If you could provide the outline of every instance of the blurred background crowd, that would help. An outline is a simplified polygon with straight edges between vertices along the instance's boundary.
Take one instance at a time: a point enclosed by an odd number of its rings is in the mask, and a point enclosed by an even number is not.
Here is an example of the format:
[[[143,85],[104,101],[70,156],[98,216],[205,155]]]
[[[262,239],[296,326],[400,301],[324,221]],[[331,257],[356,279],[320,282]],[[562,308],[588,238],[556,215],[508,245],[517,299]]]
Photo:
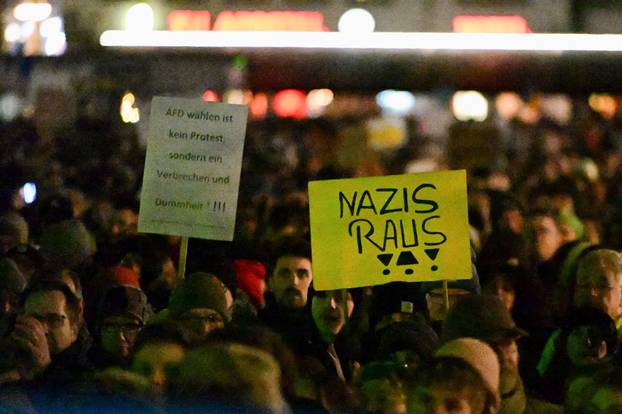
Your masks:
[[[354,28],[357,37],[380,31],[426,32],[457,35],[475,31],[513,33],[616,32],[622,11],[616,2],[458,0],[454,1],[354,0],[235,2],[211,2],[211,14],[193,2],[70,2],[37,0],[0,2],[4,32],[0,68],[0,412],[112,412],[411,413],[618,413],[622,411],[622,106],[619,90],[619,49],[611,49],[610,38],[591,38],[594,49],[583,51],[465,50],[475,39],[454,37],[456,49],[427,45],[414,52],[396,43],[394,52],[310,49],[252,50],[244,47],[188,51],[189,45],[129,52],[113,40],[131,31],[136,37],[192,30],[198,44],[230,30],[246,32],[259,17],[264,28],[338,33]],[[307,184],[315,180],[429,172],[466,168],[473,279],[448,282],[391,283],[348,290],[314,291]],[[179,275],[181,237],[139,233],[137,228],[151,98],[159,94],[247,105],[249,109],[233,242],[190,239],[184,278]],[[111,31],[117,7],[126,14],[126,31]],[[108,32],[95,47],[93,28]],[[353,17],[344,13],[352,5],[360,7]]]

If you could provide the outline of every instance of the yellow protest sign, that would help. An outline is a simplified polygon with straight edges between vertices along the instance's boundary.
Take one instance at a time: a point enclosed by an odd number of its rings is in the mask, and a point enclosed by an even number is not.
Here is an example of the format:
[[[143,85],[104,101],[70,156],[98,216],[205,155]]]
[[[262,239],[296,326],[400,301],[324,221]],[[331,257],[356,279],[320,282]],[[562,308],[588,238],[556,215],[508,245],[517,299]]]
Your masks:
[[[430,173],[319,181],[309,182],[310,219],[314,284],[315,290],[327,290],[377,285],[397,281],[408,281],[413,282],[468,279],[472,278],[467,203],[466,174],[463,170]]]

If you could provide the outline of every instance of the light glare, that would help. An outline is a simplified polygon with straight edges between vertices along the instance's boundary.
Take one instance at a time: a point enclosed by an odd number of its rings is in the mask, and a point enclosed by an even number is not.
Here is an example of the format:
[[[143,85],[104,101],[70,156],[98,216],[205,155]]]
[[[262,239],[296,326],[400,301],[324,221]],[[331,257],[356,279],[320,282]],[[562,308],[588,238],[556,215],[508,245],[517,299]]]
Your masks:
[[[467,121],[472,120],[480,122],[484,121],[487,117],[488,113],[488,103],[485,97],[480,93],[476,91],[457,91],[452,98],[452,108],[454,116],[461,121]]]
[[[370,33],[374,31],[375,27],[375,20],[371,13],[366,10],[358,8],[354,8],[347,11],[339,18],[338,27],[339,32],[348,33]]]
[[[45,37],[49,37],[57,35],[59,33],[63,32],[63,25],[62,18],[57,16],[52,18],[47,19],[42,22],[40,28],[40,32],[41,36]]]
[[[239,89],[231,89],[227,91],[226,91],[223,96],[223,102],[231,104],[240,104],[240,105],[245,103],[245,95],[243,90]]]
[[[152,7],[145,3],[139,3],[132,6],[126,13],[125,24],[126,30],[133,32],[139,31],[140,32],[148,32],[153,30],[154,24],[154,13]]]
[[[45,51],[45,55],[50,56],[58,56],[63,54],[66,50],[67,45],[66,41],[66,37],[65,33],[61,32],[50,36],[46,39],[44,51]]]
[[[405,115],[412,111],[415,105],[416,100],[413,94],[407,91],[385,90],[376,95],[376,103],[386,112],[396,115]]]
[[[523,101],[518,94],[510,92],[504,92],[499,94],[495,100],[495,105],[497,112],[501,118],[505,120],[509,120],[516,117],[519,113],[521,109],[524,105]]]
[[[34,202],[36,198],[37,193],[37,189],[35,184],[30,182],[27,182],[20,190],[20,194],[26,204],[30,204]]]
[[[614,116],[617,110],[617,105],[616,101],[612,96],[605,94],[594,94],[589,95],[588,105],[589,103],[590,108],[597,112],[601,113],[605,118],[610,119]]]
[[[530,34],[420,33],[381,32],[361,33],[354,36],[350,34],[337,32],[263,32],[171,31],[155,31],[140,33],[127,31],[109,30],[100,35],[100,45],[111,47],[157,47],[228,48],[232,47],[245,48],[300,48],[333,49],[402,50],[481,50],[557,52],[566,51],[622,51],[622,35],[610,34]]]
[[[134,107],[135,101],[135,97],[130,91],[123,96],[121,103],[120,110],[120,114],[123,122],[128,123],[135,123],[139,122],[140,118],[139,109],[136,107]]]
[[[7,43],[13,43],[19,41],[21,37],[21,29],[19,24],[17,23],[9,23],[5,29],[4,34],[4,38]]]
[[[51,14],[52,10],[52,6],[48,3],[37,3],[25,2],[21,3],[14,8],[14,16],[17,20],[25,22],[26,21],[31,21],[35,22],[44,20],[48,18]]]

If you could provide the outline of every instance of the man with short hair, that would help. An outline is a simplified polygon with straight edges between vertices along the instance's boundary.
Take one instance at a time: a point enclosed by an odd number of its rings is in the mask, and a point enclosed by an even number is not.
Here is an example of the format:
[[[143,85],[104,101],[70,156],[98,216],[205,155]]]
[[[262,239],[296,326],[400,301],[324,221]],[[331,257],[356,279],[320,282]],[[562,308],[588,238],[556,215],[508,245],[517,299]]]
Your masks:
[[[309,309],[309,298],[310,288],[313,278],[311,262],[311,250],[310,245],[306,240],[294,238],[285,238],[277,245],[268,274],[267,283],[268,289],[265,296],[265,307],[259,313],[259,317],[269,328],[282,335],[287,342],[291,345],[295,344],[304,334],[310,332],[312,324]]]
[[[79,334],[84,323],[80,311],[80,302],[64,282],[56,280],[44,280],[35,284],[26,294],[22,313],[17,318],[12,331],[3,347],[11,357],[7,358],[8,364],[0,375],[0,382],[9,382],[31,380],[42,386],[55,386],[78,382],[82,376],[90,371],[91,366],[86,356],[90,343],[89,338]]]
[[[538,210],[531,213],[530,221],[534,247],[537,263],[545,262],[553,258],[554,254],[565,241],[561,227],[554,212],[547,210]]]

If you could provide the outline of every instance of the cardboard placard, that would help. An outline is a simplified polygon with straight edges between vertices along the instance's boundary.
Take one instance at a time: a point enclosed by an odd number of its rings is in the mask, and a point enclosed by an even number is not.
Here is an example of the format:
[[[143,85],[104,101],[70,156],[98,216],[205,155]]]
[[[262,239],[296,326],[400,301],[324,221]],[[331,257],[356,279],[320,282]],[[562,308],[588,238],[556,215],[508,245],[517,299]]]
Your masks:
[[[233,240],[247,113],[247,106],[218,103],[208,103],[201,100],[161,97],[154,97],[152,101],[148,143],[141,196],[138,228],[140,232],[165,234],[228,241]]]
[[[314,289],[327,290],[377,285],[397,281],[408,281],[413,282],[470,279],[472,275],[469,233],[466,181],[466,171],[460,170],[430,173],[319,181],[309,183],[310,216]]]

